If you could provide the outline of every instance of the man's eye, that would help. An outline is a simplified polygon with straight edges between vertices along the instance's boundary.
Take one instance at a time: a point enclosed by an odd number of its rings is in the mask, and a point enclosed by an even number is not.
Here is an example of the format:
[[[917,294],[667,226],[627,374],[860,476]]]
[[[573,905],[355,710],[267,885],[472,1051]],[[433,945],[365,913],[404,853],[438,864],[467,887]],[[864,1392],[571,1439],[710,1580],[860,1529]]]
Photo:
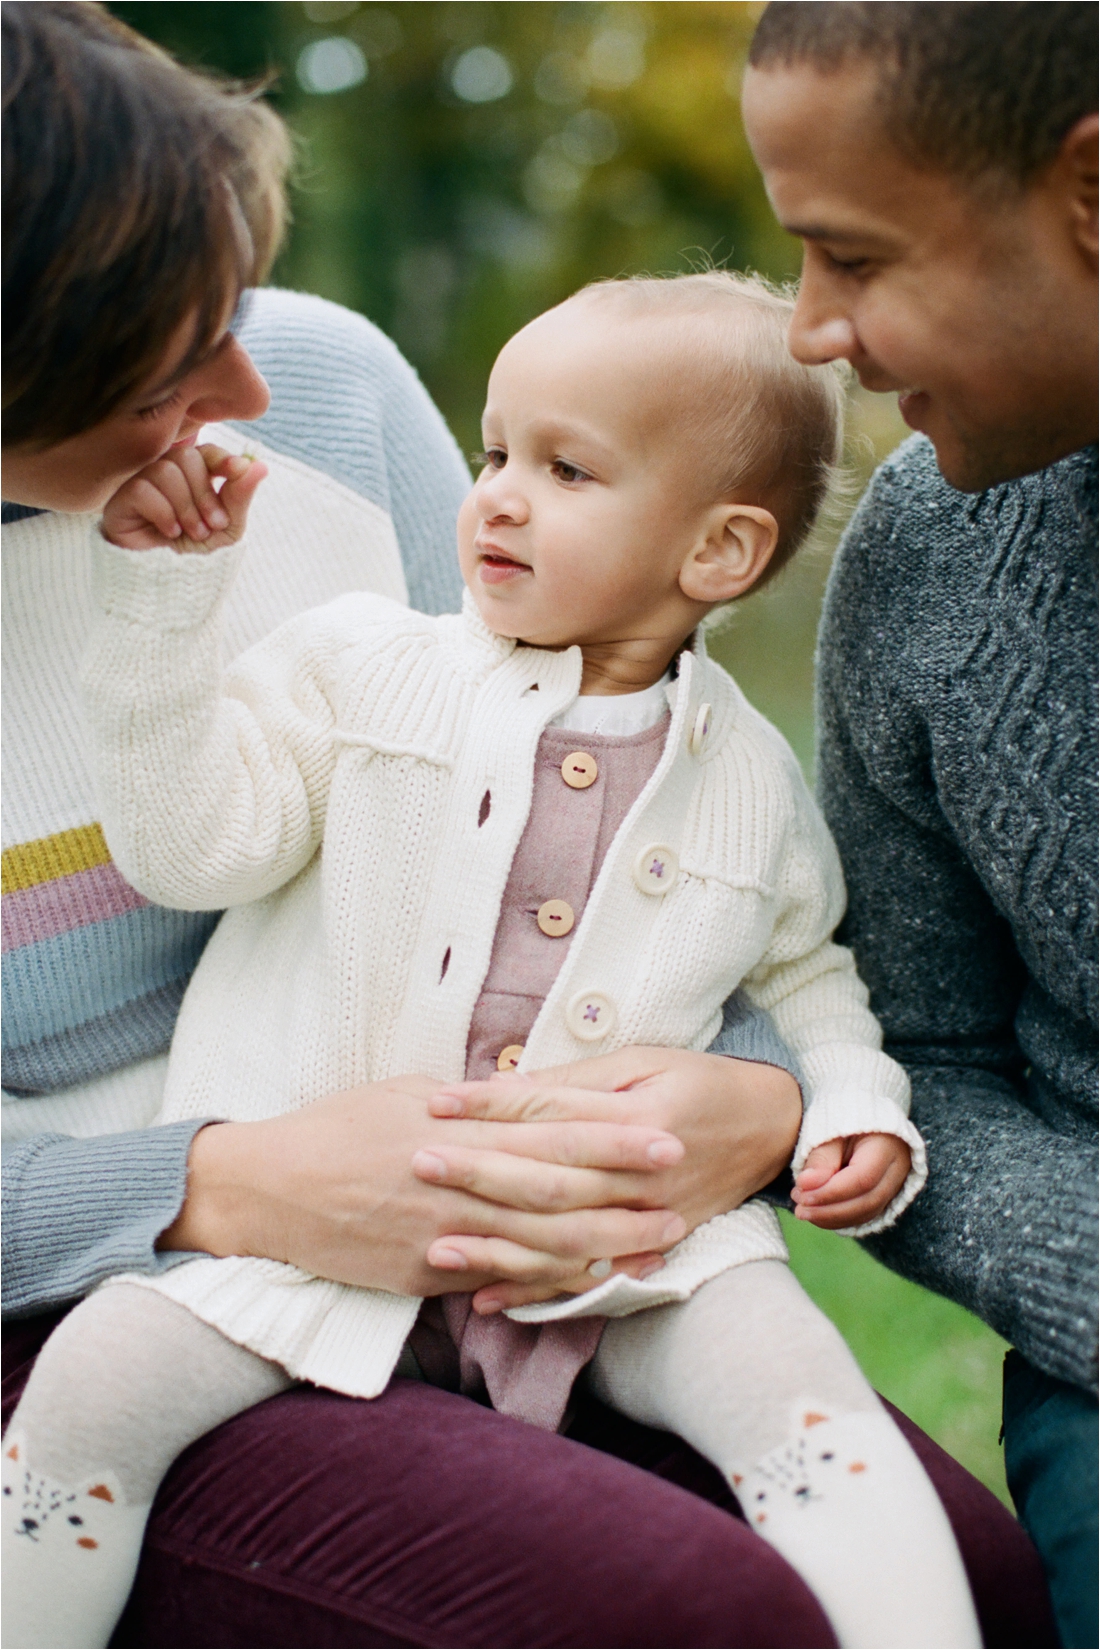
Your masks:
[[[842,259],[830,254],[826,254],[830,268],[849,274],[857,274],[863,271],[869,266],[870,260],[865,258]]]
[[[560,459],[554,461],[551,467],[552,473],[559,479],[568,483],[572,483],[590,479],[587,473],[569,462]]]
[[[480,469],[490,468],[496,470],[502,469],[507,461],[507,454],[500,448],[491,448],[485,451],[471,454],[471,463],[475,468]]]

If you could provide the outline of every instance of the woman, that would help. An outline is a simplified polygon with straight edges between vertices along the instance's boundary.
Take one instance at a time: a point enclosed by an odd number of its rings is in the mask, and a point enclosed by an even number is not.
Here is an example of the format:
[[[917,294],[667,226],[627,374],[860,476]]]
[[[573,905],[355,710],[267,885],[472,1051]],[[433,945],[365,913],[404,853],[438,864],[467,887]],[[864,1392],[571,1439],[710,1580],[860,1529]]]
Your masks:
[[[5,290],[12,316],[6,377],[5,693],[11,754],[5,790],[6,1119],[17,1144],[4,1159],[14,1396],[56,1314],[108,1272],[166,1266],[181,1252],[248,1253],[292,1261],[328,1278],[427,1295],[493,1283],[510,1302],[548,1292],[596,1253],[636,1268],[660,1247],[673,1214],[692,1226],[769,1184],[787,1161],[799,1123],[798,1087],[765,1017],[733,1002],[716,1054],[629,1050],[484,1102],[485,1120],[429,1118],[432,1083],[416,1075],[332,1097],[271,1123],[144,1128],[156,1111],[175,1008],[214,919],[148,907],[110,865],[83,765],[76,670],[90,601],[86,551],[94,513],[123,479],[207,425],[254,421],[270,476],[263,493],[263,551],[237,589],[229,630],[241,649],[298,609],[364,584],[438,612],[454,603],[453,516],[468,481],[460,457],[412,372],[368,324],[320,301],[267,291],[238,302],[267,272],[281,229],[286,137],[264,106],[180,69],[93,5],[4,6],[7,203]],[[178,1463],[159,1500],[119,1644],[829,1644],[829,1628],[798,1579],[734,1517],[731,1497],[684,1445],[614,1418],[581,1393],[571,1437],[548,1436],[418,1380],[400,1379],[370,1405],[298,1389],[208,1435]],[[1036,1643],[1046,1631],[1029,1547],[978,1487],[919,1436],[914,1441],[953,1513],[991,1643],[1030,1621]],[[688,1149],[677,1171],[645,1169],[655,1128],[675,1131]],[[411,1159],[426,1144],[450,1166],[436,1184],[414,1178]]]

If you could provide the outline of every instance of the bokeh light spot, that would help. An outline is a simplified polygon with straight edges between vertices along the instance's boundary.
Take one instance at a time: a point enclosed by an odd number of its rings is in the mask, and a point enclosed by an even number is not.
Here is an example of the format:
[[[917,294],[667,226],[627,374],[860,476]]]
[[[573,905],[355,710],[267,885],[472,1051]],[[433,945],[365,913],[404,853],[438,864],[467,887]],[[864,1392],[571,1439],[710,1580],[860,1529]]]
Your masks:
[[[587,70],[590,81],[595,85],[612,89],[622,89],[634,83],[645,70],[644,41],[640,31],[612,25],[602,29],[594,35],[587,53]]]
[[[603,110],[583,109],[571,118],[560,135],[561,149],[567,159],[580,166],[595,166],[607,163],[619,150],[619,136],[614,121]]]
[[[503,54],[488,46],[475,46],[463,52],[454,63],[450,75],[452,89],[459,98],[468,103],[479,104],[493,102],[507,95],[512,89],[514,82],[511,66]]]
[[[346,90],[364,81],[368,73],[367,61],[361,49],[354,41],[342,36],[332,36],[309,44],[301,52],[297,61],[297,77],[304,90],[311,93],[325,95]]]

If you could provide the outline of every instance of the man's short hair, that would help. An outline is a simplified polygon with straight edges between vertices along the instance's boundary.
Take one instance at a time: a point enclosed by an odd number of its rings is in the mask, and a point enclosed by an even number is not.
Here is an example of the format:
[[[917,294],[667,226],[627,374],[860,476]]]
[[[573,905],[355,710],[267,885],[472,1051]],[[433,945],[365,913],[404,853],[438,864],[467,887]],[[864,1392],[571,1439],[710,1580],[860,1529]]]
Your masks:
[[[1023,186],[1053,160],[1072,125],[1097,108],[1097,9],[1091,0],[1019,0],[1015,3],[952,3],[948,0],[861,3],[827,0],[793,3],[780,0],[765,7],[752,43],[748,63],[758,70],[805,63],[828,73],[857,58],[872,58],[880,67],[878,100],[887,134],[901,152],[917,164],[976,178],[998,172]]]

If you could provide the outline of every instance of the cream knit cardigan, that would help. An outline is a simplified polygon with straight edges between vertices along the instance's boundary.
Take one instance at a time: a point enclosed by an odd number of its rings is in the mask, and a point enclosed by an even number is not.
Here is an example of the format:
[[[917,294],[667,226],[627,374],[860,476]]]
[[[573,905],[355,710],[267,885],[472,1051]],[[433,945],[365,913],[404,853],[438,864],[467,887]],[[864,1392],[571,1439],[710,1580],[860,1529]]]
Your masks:
[[[470,1019],[488,968],[502,895],[531,802],[534,757],[542,730],[578,696],[581,653],[532,650],[490,633],[468,597],[462,616],[424,617],[380,596],[356,593],[290,620],[222,672],[220,613],[242,555],[240,545],[207,555],[125,551],[102,543],[95,553],[101,615],[84,670],[87,705],[106,839],[123,874],[152,901],[187,909],[227,907],[182,1002],[160,1121],[212,1114],[241,1121],[283,1113],[324,1094],[408,1071],[461,1080]],[[925,1180],[924,1147],[908,1119],[908,1079],[887,1056],[849,953],[829,940],[845,904],[840,861],[788,747],[698,643],[681,655],[662,760],[613,840],[559,973],[527,1041],[521,1067],[536,1070],[637,1043],[705,1050],[720,1027],[722,1004],[739,984],[766,1010],[804,1067],[807,1105],[794,1165],[818,1142],[865,1131],[893,1132],[910,1142],[915,1165],[903,1190],[870,1232],[892,1222]],[[327,1282],[273,1260],[202,1257],[141,1283],[176,1298],[229,1336],[305,1379],[364,1397],[383,1390],[418,1311],[418,1299]],[[643,1283],[614,1276],[588,1294],[515,1310],[522,1321],[629,1312],[685,1296],[729,1265],[786,1254],[773,1210],[753,1202],[698,1229],[671,1252],[664,1270]],[[657,846],[679,869],[670,892],[648,892],[639,868]]]

